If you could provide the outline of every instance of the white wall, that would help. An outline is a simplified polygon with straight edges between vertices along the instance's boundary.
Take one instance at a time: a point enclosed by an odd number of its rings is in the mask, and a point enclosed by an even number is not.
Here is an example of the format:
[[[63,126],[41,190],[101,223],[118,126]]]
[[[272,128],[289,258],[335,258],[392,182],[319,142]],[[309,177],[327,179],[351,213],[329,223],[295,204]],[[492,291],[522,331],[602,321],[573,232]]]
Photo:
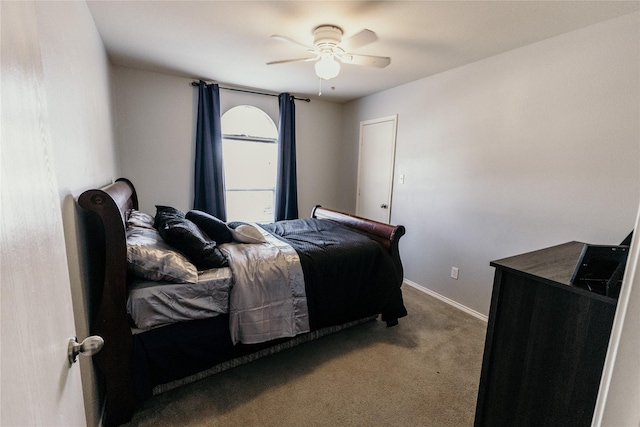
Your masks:
[[[82,213],[74,200],[85,190],[106,185],[118,176],[118,168],[111,110],[111,92],[108,60],[104,47],[85,2],[36,2],[39,36],[43,66],[45,88],[53,154],[51,160],[56,176],[61,208],[76,328],[75,333],[81,341],[89,334],[90,304],[89,300],[91,294],[88,290],[88,274],[85,257],[86,247],[81,221]],[[87,421],[87,425],[97,425],[100,415],[102,398],[90,358],[79,358],[81,368]]]
[[[359,121],[398,114],[396,173],[405,175],[405,184],[395,183],[391,223],[406,225],[407,232],[400,245],[407,279],[483,314],[488,314],[493,274],[489,261],[573,240],[607,244],[619,243],[632,229],[640,195],[639,179],[640,165],[640,71],[638,13],[634,13],[495,56],[346,104],[344,117],[345,165],[356,165]],[[355,171],[345,182],[345,191],[355,203]],[[460,268],[459,281],[449,278],[452,265]],[[343,166],[343,174],[352,166]]]
[[[197,88],[190,86],[192,79],[114,66],[113,70],[116,99],[117,135],[123,176],[131,178],[140,195],[140,208],[154,215],[156,203],[174,206],[182,210],[190,210],[193,202],[193,168],[195,152],[195,138],[197,106]],[[312,208],[316,204],[339,208],[337,188],[339,184],[338,166],[341,143],[341,105],[318,101],[306,102],[296,100],[298,196],[300,217],[308,216]],[[278,98],[248,94],[220,89],[220,99],[222,113],[235,106],[244,104],[253,105],[264,110],[278,124]]]
[[[638,360],[640,360],[640,309],[640,240],[636,235],[632,242],[620,296],[617,307],[597,402],[594,413],[593,426],[640,426],[640,408],[637,404],[640,400],[640,375],[638,375]],[[635,229],[640,229],[640,209],[636,220]]]

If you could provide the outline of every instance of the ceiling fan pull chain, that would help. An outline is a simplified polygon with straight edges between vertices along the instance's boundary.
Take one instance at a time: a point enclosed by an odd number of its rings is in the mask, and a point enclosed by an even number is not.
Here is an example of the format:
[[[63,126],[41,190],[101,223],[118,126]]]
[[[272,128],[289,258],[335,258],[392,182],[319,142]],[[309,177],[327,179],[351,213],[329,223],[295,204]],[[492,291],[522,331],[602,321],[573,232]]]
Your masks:
[[[321,96],[322,94],[322,78],[319,78],[319,91],[318,95]]]

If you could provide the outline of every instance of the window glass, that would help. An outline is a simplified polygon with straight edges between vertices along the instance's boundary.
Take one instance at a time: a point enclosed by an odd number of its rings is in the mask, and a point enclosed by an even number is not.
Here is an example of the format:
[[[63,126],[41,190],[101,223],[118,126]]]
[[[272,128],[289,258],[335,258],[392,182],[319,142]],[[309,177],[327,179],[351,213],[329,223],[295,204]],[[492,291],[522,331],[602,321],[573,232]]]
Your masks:
[[[268,115],[262,110],[256,107],[246,105],[242,105],[230,109],[221,117],[222,131],[225,136],[244,136],[260,138],[267,138],[275,141],[277,138],[277,129],[274,123]]]
[[[262,110],[253,106],[243,105],[230,109],[222,116],[223,154],[225,173],[227,220],[232,221],[263,222],[272,222],[274,218],[274,208],[277,156],[277,128],[269,116]]]

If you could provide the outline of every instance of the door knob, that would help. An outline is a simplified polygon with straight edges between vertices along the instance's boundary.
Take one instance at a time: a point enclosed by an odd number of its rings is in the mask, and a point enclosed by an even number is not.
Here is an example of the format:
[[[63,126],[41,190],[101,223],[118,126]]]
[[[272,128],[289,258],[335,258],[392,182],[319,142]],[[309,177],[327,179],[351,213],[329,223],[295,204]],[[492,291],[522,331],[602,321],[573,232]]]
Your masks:
[[[90,336],[83,340],[82,343],[78,343],[76,337],[70,338],[68,346],[68,357],[70,364],[75,363],[79,354],[86,356],[91,356],[99,352],[102,348],[104,344],[103,338],[99,336]]]
[[[388,207],[388,205],[386,204],[382,204],[379,206],[383,209],[387,209]]]

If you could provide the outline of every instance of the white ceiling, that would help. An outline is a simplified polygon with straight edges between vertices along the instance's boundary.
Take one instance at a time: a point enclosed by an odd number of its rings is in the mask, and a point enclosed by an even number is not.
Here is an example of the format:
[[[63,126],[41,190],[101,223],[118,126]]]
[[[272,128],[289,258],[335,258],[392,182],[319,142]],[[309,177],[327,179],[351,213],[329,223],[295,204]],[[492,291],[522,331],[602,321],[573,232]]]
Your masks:
[[[216,82],[231,86],[255,89],[277,93],[283,92],[341,103],[393,87],[589,25],[639,10],[640,1],[338,1],[89,1],[88,6],[113,64]],[[269,61],[304,57],[308,55],[301,46],[270,38],[274,34],[284,35],[311,46],[313,39],[312,30],[320,24],[332,24],[343,28],[345,38],[366,28],[376,32],[378,40],[355,51],[367,55],[391,56],[391,65],[382,69],[343,64],[339,76],[323,83],[323,95],[318,98],[319,80],[315,75],[312,61],[266,66]]]

